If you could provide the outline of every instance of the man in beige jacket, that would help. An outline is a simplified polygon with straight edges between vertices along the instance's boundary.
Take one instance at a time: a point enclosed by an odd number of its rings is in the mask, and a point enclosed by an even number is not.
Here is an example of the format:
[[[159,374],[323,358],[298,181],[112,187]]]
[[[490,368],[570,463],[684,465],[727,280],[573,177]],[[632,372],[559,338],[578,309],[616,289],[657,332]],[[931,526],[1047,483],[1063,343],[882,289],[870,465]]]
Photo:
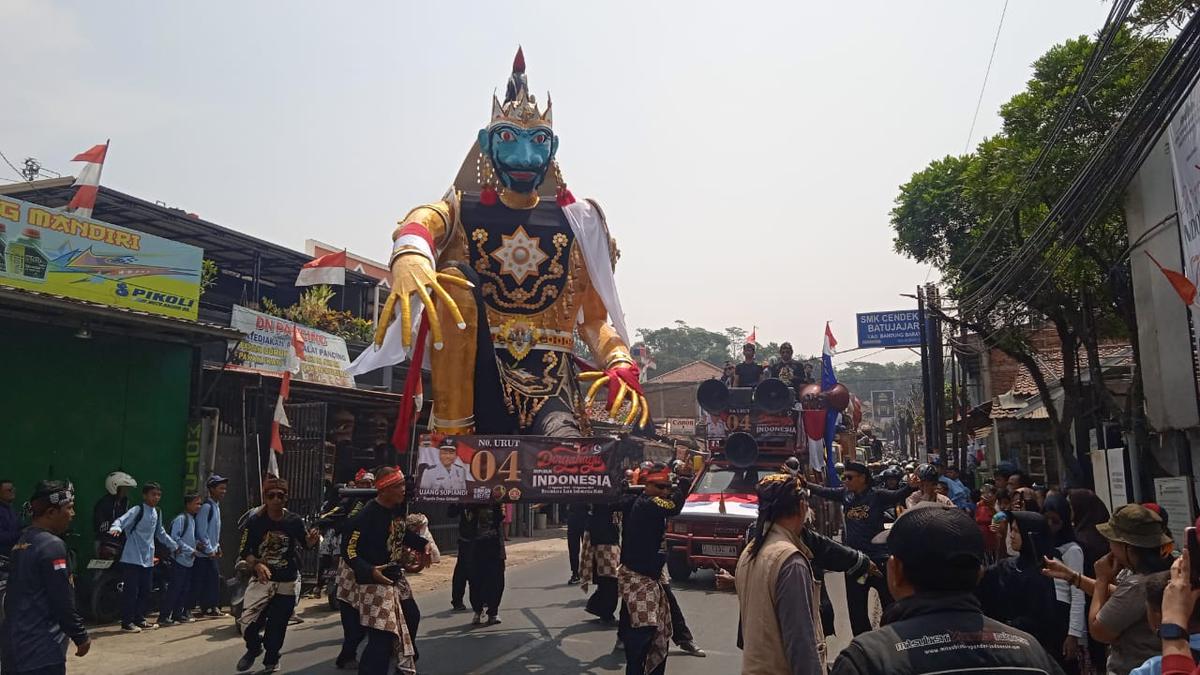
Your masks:
[[[826,649],[820,626],[818,595],[810,563],[812,554],[801,538],[808,514],[808,493],[802,476],[791,472],[782,471],[766,475],[756,486],[759,506],[754,538],[741,554],[736,571],[736,584],[740,608],[743,643],[743,675],[809,675],[826,673]]]

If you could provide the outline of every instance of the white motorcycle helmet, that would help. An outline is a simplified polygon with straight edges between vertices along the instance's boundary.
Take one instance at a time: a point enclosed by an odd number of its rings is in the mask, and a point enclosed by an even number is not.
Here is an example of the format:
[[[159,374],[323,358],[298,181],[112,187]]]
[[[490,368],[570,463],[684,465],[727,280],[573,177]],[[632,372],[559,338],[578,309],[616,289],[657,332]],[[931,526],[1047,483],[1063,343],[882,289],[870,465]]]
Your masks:
[[[115,471],[107,475],[105,482],[106,491],[111,495],[116,495],[119,487],[135,487],[137,484],[133,477],[126,473],[121,471]]]

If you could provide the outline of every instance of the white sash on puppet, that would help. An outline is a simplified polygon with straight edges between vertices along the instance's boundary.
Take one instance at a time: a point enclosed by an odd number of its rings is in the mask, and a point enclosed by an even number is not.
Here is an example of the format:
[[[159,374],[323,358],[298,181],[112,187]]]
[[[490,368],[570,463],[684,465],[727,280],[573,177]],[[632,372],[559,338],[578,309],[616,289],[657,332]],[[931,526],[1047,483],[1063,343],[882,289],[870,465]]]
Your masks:
[[[591,283],[601,298],[608,313],[611,323],[626,345],[631,344],[615,281],[609,234],[599,207],[591,200],[584,199],[570,204],[562,209],[581,248]]]

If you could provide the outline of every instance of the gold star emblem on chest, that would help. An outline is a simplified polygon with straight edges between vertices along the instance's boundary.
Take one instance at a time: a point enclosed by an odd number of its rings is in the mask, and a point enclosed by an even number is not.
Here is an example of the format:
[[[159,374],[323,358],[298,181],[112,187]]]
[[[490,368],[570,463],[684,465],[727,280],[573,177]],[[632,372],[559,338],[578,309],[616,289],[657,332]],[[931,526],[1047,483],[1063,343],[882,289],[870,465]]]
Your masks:
[[[540,265],[549,257],[539,246],[540,237],[529,237],[523,226],[519,226],[512,235],[502,235],[502,245],[490,254],[500,263],[500,272],[513,278],[517,284],[521,284],[529,276],[536,274]]]

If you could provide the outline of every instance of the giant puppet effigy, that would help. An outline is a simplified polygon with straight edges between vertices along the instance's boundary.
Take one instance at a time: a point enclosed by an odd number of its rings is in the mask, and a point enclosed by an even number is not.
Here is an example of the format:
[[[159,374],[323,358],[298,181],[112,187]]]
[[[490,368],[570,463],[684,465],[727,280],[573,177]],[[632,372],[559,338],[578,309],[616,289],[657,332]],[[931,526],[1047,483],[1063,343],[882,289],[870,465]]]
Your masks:
[[[433,388],[432,429],[445,434],[521,434],[576,438],[586,434],[585,402],[607,385],[609,410],[628,424],[644,426],[649,418],[613,276],[618,253],[600,208],[591,200],[574,200],[555,158],[559,140],[553,130],[550,97],[543,110],[527,86],[523,53],[518,49],[503,101],[493,95],[491,114],[448,193],[440,201],[415,207],[395,228],[390,262],[392,290],[381,313],[373,349],[363,358],[377,366],[409,358],[421,363],[426,342],[433,348],[427,353]],[[599,368],[582,370],[573,354],[576,333],[589,348]],[[585,398],[577,382],[591,383]]]

